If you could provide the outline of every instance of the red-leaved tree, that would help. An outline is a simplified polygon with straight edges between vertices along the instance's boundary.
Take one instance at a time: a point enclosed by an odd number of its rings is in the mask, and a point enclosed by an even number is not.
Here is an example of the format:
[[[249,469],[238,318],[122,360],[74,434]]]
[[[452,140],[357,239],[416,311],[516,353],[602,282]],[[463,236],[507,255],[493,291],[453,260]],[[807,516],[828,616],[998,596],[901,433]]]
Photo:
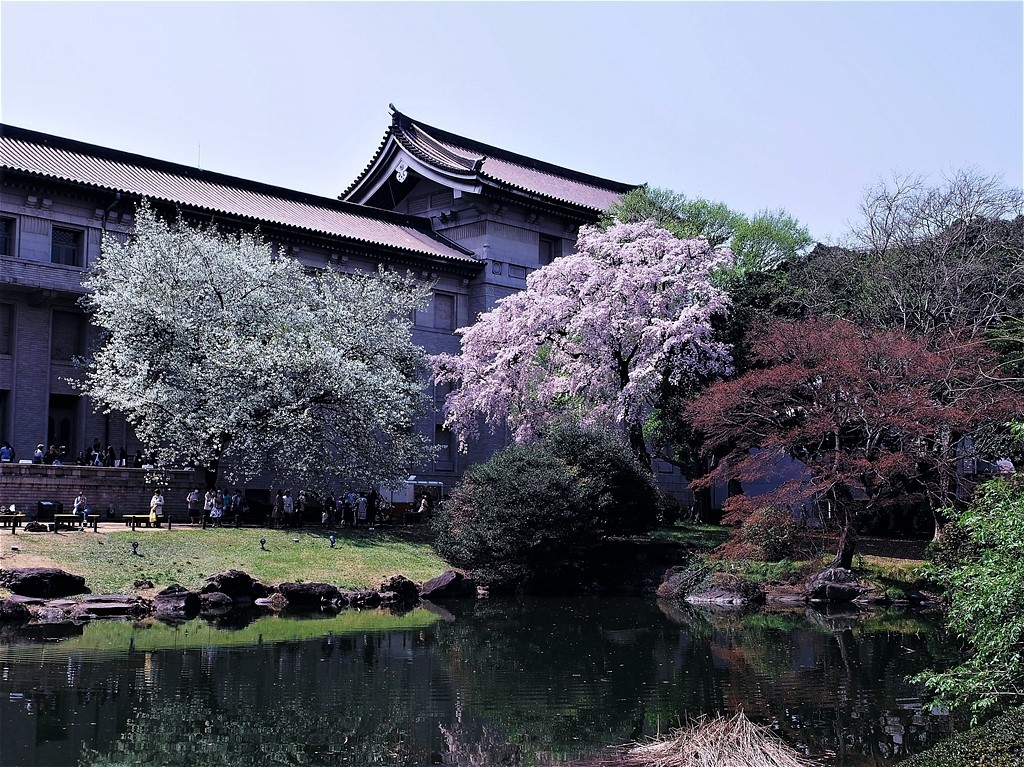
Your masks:
[[[708,476],[694,483],[705,486],[737,479],[745,483],[768,476],[788,457],[804,464],[807,474],[787,480],[765,494],[755,497],[735,496],[726,503],[727,522],[740,522],[753,510],[828,501],[843,528],[835,564],[850,568],[856,541],[854,524],[859,515],[875,513],[887,505],[911,501],[928,502],[940,531],[940,510],[963,500],[963,483],[958,481],[957,466],[963,440],[982,424],[1020,411],[1021,396],[997,377],[987,350],[981,345],[934,346],[897,331],[865,330],[847,321],[810,320],[772,323],[752,346],[753,357],[758,368],[734,380],[715,383],[689,408],[693,425],[706,435],[705,451],[709,455],[726,453]]]

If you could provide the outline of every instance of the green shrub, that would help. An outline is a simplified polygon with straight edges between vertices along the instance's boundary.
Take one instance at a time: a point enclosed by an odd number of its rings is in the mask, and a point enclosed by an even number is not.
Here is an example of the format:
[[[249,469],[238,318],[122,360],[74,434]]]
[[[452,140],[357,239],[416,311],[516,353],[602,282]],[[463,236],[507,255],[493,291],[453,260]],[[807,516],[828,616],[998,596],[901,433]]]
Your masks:
[[[1013,479],[996,479],[982,485],[973,503],[956,520],[964,539],[956,546],[961,555],[949,557],[950,564],[933,564],[931,575],[947,588],[947,628],[964,642],[970,652],[958,666],[943,672],[928,671],[917,675],[916,680],[925,682],[937,701],[949,707],[968,706],[977,714],[989,708],[1024,701],[1024,587],[1024,475]]]
[[[1001,715],[980,726],[954,735],[924,752],[899,762],[897,767],[1024,767],[1024,755],[1021,744],[1024,739],[1024,707],[1019,707]]]
[[[542,444],[510,447],[496,454],[487,463],[470,468],[435,519],[438,552],[452,564],[470,571],[478,581],[493,588],[527,586],[558,577],[571,577],[579,570],[598,537],[589,506],[571,469]]]
[[[651,476],[634,458],[624,440],[608,432],[563,428],[539,443],[511,447],[496,454],[487,463],[470,468],[436,518],[437,551],[452,564],[470,571],[477,580],[493,588],[540,587],[555,579],[572,579],[582,574],[593,549],[603,536],[651,529],[658,515],[658,495]]]
[[[563,426],[546,437],[545,443],[557,457],[570,466],[590,504],[595,524],[604,535],[614,535],[646,532],[656,527],[661,509],[661,500],[652,474],[639,463],[621,433],[597,429],[585,429],[574,426]]]

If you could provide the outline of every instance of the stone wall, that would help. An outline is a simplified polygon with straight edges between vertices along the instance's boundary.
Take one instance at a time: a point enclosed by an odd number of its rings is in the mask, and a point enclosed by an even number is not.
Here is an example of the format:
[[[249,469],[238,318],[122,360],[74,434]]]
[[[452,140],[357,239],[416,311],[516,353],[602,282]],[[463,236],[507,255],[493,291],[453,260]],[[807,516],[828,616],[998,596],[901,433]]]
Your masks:
[[[115,468],[69,465],[55,466],[31,464],[0,464],[0,505],[8,506],[14,502],[18,512],[27,514],[29,519],[35,518],[40,501],[61,502],[65,513],[71,513],[74,499],[80,491],[84,491],[89,499],[90,511],[104,514],[109,506],[113,506],[117,518],[126,513],[148,513],[150,499],[157,482],[164,491],[165,509],[175,520],[188,519],[185,499],[192,487],[205,487],[202,473],[179,470],[164,472],[159,477],[146,469]]]

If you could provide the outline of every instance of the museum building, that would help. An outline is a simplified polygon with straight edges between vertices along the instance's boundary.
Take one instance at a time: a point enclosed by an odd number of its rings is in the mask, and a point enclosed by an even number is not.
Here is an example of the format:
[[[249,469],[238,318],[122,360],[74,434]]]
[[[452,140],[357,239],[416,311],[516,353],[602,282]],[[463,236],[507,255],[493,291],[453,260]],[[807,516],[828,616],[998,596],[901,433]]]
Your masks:
[[[0,126],[0,439],[13,445],[17,459],[30,459],[37,444],[58,445],[71,457],[99,440],[102,446],[126,447],[130,455],[140,448],[123,416],[95,412],[92,403],[67,382],[79,375],[73,360],[86,354],[96,334],[78,304],[86,271],[99,256],[103,234],[124,238],[132,229],[135,206],[145,199],[161,214],[234,232],[256,229],[280,251],[310,267],[375,272],[379,266],[411,273],[434,285],[430,307],[415,314],[414,340],[430,354],[459,352],[457,330],[503,297],[524,288],[528,274],[573,249],[579,226],[592,223],[632,185],[603,179],[510,152],[415,121],[392,107],[391,122],[373,158],[336,200],[7,125]],[[416,475],[451,485],[465,467],[484,459],[508,441],[508,434],[486,435],[461,456],[443,425],[441,409],[447,391],[436,390],[433,412],[420,426],[440,447],[432,465],[411,468]]]

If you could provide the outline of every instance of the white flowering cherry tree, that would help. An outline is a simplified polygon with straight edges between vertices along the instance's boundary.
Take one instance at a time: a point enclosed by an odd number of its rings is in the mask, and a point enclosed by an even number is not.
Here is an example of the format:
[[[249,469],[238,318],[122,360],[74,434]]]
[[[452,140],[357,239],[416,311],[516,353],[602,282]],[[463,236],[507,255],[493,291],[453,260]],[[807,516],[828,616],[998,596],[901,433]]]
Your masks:
[[[257,235],[224,233],[163,220],[146,204],[139,207],[134,234],[124,243],[106,236],[101,254],[85,283],[90,292],[83,300],[104,337],[88,362],[81,388],[104,410],[123,412],[141,440],[169,466],[191,461],[231,480],[251,478],[263,472],[281,472],[306,483],[344,479],[371,482],[397,478],[428,455],[427,443],[412,428],[422,408],[425,355],[411,339],[410,312],[426,302],[427,288],[395,274],[345,274],[329,269],[312,274],[293,258],[281,257]]]
[[[581,228],[575,252],[529,275],[526,290],[506,297],[471,326],[461,329],[461,354],[433,356],[436,383],[454,385],[445,403],[446,425],[454,431],[462,449],[479,435],[481,422],[492,430],[508,421],[520,442],[542,432],[553,423],[566,420],[587,425],[619,423],[625,427],[635,453],[647,459],[642,423],[656,405],[663,383],[678,384],[731,371],[729,347],[713,338],[711,319],[727,310],[727,296],[712,280],[713,271],[732,262],[728,249],[712,247],[704,238],[681,239],[649,222],[611,225],[606,231],[595,227]]]

